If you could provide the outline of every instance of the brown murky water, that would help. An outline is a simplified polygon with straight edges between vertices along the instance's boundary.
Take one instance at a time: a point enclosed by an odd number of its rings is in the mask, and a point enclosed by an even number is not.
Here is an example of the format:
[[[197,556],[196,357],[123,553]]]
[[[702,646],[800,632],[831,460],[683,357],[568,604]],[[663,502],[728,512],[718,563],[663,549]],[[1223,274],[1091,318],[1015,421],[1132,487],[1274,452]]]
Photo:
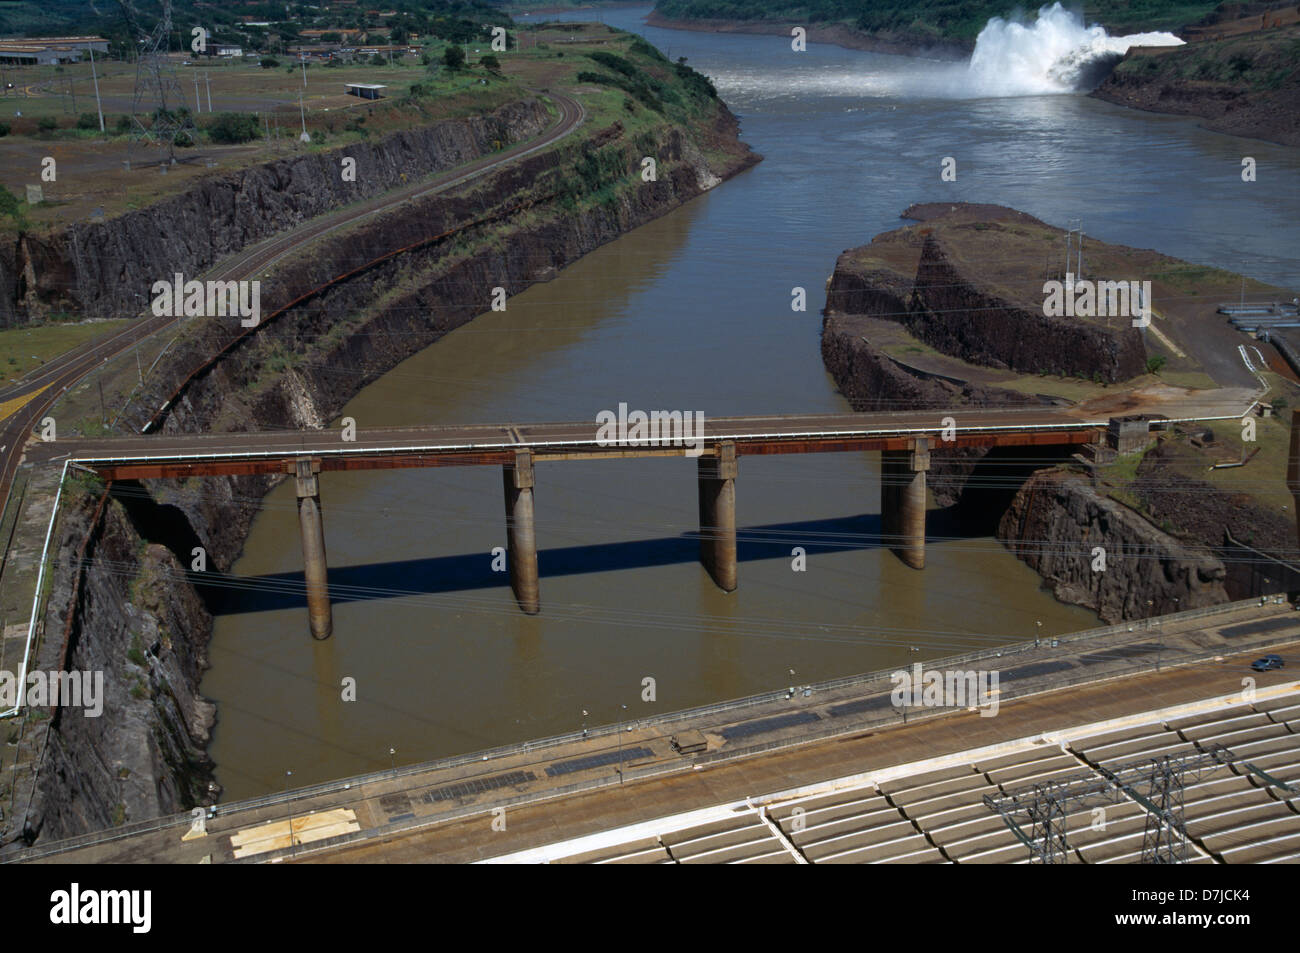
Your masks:
[[[401,764],[569,730],[617,720],[620,704],[639,716],[786,686],[861,671],[1098,624],[1090,612],[1057,603],[1033,574],[991,539],[933,540],[925,572],[914,572],[874,544],[880,507],[874,455],[828,454],[742,460],[737,487],[741,588],[719,593],[697,562],[694,460],[539,464],[536,497],[543,612],[521,616],[489,552],[505,542],[499,469],[469,468],[323,475],[321,486],[336,624],[332,640],[313,643],[302,605],[280,603],[266,588],[302,573],[292,486],[270,494],[235,572],[259,585],[218,618],[204,693],[220,704],[212,752],[228,799],[283,789],[289,769],[295,785],[388,766],[390,746]],[[1099,237],[1229,266],[1250,255],[1256,277],[1280,281],[1298,270],[1278,235],[1296,236],[1297,202],[1216,194],[1238,166],[1242,142],[1202,132],[1186,121],[1130,113],[1076,96],[954,101],[892,93],[891,80],[929,68],[923,62],[816,46],[794,61],[779,38],[676,33],[641,28],[638,11],[610,11],[603,18],[636,29],[713,76],[765,163],[684,208],[597,251],[555,279],[511,299],[507,312],[483,315],[365,389],[344,411],[360,425],[588,419],[625,401],[633,408],[699,410],[709,415],[846,411],[821,365],[818,338],[823,285],[839,252],[895,225],[904,206],[939,195],[938,158],[958,151],[972,173],[942,193],[955,199],[1009,203],[1057,224],[1078,216]],[[1204,185],[1205,202],[1194,207],[1166,199],[1169,178]],[[1286,150],[1251,142],[1252,155],[1298,171]],[[791,287],[808,288],[809,311],[791,312]],[[931,535],[954,536],[950,522],[931,512]],[[657,702],[641,702],[642,678],[657,679]],[[791,569],[795,545],[808,551],[806,572]],[[356,702],[340,699],[346,677],[356,679]]]

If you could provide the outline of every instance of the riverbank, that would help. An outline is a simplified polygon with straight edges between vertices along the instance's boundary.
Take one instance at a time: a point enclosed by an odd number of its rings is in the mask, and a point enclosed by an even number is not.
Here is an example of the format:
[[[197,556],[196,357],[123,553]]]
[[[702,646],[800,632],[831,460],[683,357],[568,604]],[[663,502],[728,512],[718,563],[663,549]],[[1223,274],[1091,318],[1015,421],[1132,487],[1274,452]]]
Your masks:
[[[1133,48],[1091,95],[1107,102],[1151,112],[1196,117],[1207,130],[1291,146],[1300,145],[1300,26],[1292,25],[1198,40],[1174,49]]]
[[[587,77],[562,88],[582,101],[587,120],[578,136],[437,195],[416,196],[402,206],[342,227],[281,259],[262,287],[265,320],[252,335],[220,320],[190,323],[122,419],[136,431],[173,395],[152,430],[238,432],[254,421],[259,428],[323,427],[363,387],[406,358],[488,309],[494,286],[513,294],[549,278],[591,250],[694,199],[759,160],[739,139],[736,119],[694,72],[672,66],[642,42],[601,31],[595,41],[609,57],[613,44],[623,44],[631,68],[644,77],[634,99],[616,85]],[[215,715],[197,696],[211,630],[210,602],[239,553],[262,498],[281,477],[134,484],[106,489],[93,484],[70,496],[56,532],[57,551],[109,553],[105,559],[57,564],[46,609],[48,632],[36,666],[52,665],[62,651],[71,667],[100,666],[109,687],[104,725],[72,716],[53,726],[46,743],[30,737],[27,744],[64,753],[57,769],[17,780],[31,803],[16,834],[26,842],[106,827],[214,801],[218,794],[204,750]],[[375,163],[401,169],[404,140],[385,140],[373,145]],[[65,643],[54,637],[56,621],[66,619],[71,631]],[[198,573],[192,563],[195,546],[205,554],[206,570]],[[656,158],[656,176],[642,177],[645,156]],[[482,301],[464,292],[466,288],[484,289]],[[520,104],[526,115],[541,104]]]
[[[792,29],[797,26],[805,29],[807,42],[831,44],[845,48],[871,52],[918,56],[931,59],[958,60],[968,56],[974,47],[974,43],[943,39],[921,33],[893,32],[871,33],[856,29],[845,23],[810,23],[793,20],[777,22],[702,18],[676,18],[665,16],[655,9],[646,17],[647,25],[668,29],[702,32],[792,36]]]
[[[1153,319],[1145,341],[1126,321],[1101,323],[1095,318],[1050,319],[1042,316],[1043,282],[1059,276],[1042,249],[1063,247],[1064,232],[1009,208],[959,204],[913,206],[902,217],[922,222],[879,235],[870,244],[842,253],[830,281],[822,337],[822,357],[837,386],[859,411],[925,406],[943,409],[1073,403],[1120,415],[1140,406],[1173,417],[1191,413],[1192,404],[1224,399],[1223,416],[1256,403],[1249,388],[1235,388],[1231,368],[1197,360],[1243,341],[1207,303],[1227,296],[1235,277],[1145,251],[1088,239],[1088,278],[1139,278],[1152,281]],[[996,536],[1048,583],[1059,600],[1090,607],[1109,623],[1256,595],[1264,580],[1227,572],[1225,534],[1285,554],[1290,531],[1284,481],[1287,425],[1273,413],[1255,420],[1256,440],[1237,441],[1235,424],[1208,438],[1198,428],[1168,429],[1138,455],[1118,458],[1100,448],[1060,467],[1061,452],[1005,458],[997,452],[933,451],[930,486],[936,502],[995,524]],[[1283,408],[1300,397],[1300,389],[1272,370],[1263,371],[1271,390],[1257,401]],[[1235,470],[1219,471],[1208,481],[1195,476],[1225,459],[1243,458],[1255,448],[1248,477]],[[1097,570],[1096,546],[1110,556]],[[1275,361],[1283,360],[1266,344],[1259,345]],[[1115,361],[1131,345],[1133,360]],[[971,478],[978,460],[983,479]],[[1126,346],[1113,335],[1132,337]]]

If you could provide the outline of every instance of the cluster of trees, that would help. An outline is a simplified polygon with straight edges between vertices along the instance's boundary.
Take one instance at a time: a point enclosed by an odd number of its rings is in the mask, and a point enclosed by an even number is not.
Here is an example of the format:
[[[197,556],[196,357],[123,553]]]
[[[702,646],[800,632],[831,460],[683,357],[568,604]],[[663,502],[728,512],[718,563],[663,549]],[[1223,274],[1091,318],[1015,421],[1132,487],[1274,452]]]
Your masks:
[[[592,51],[586,56],[610,72],[580,71],[577,76],[578,81],[615,87],[623,90],[647,107],[662,114],[666,105],[679,105],[683,102],[680,90],[665,83],[627,57],[604,51]],[[703,100],[716,98],[716,90],[707,78],[687,65],[685,56],[671,66],[674,73],[683,83],[687,96],[692,99]],[[631,45],[631,50],[666,65],[668,61],[658,51],[642,40],[638,40]]]
[[[485,38],[493,25],[510,27],[512,20],[500,7],[484,0],[390,0],[377,8],[395,13],[381,20],[365,10],[371,4],[325,9],[320,4],[269,2],[228,7],[196,0],[173,0],[173,28],[169,43],[172,51],[189,51],[192,26],[205,26],[212,41],[236,42],[253,52],[279,51],[299,42],[302,29],[314,27],[328,31],[322,39],[328,43],[342,43],[342,31],[366,31],[368,43],[387,41],[396,44],[408,43],[413,34],[464,44]],[[118,3],[89,4],[81,0],[43,0],[39,3],[0,4],[0,35],[102,35],[110,41],[110,55],[118,59],[133,56],[138,47],[138,33],[131,29]],[[155,0],[137,0],[138,30],[150,30],[156,25],[161,5]],[[251,27],[240,20],[242,16],[269,23],[268,27]]]

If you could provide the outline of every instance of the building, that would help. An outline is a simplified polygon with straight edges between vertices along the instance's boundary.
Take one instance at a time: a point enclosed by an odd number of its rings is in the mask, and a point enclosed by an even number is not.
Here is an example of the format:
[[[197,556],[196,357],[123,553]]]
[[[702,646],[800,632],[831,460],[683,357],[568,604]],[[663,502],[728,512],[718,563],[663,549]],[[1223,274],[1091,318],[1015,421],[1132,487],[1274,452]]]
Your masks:
[[[338,35],[341,41],[346,42],[359,35],[361,31],[355,29],[341,28],[331,29],[306,29],[301,31],[299,35],[307,42],[324,42],[323,37],[327,35]]]
[[[64,37],[9,38],[0,39],[0,61],[22,65],[56,65],[79,62],[86,51],[91,50],[97,54],[108,54],[108,40],[97,36],[72,36]]]
[[[386,85],[359,83],[347,83],[345,86],[347,93],[365,99],[373,100],[382,98],[382,90],[387,89]]]

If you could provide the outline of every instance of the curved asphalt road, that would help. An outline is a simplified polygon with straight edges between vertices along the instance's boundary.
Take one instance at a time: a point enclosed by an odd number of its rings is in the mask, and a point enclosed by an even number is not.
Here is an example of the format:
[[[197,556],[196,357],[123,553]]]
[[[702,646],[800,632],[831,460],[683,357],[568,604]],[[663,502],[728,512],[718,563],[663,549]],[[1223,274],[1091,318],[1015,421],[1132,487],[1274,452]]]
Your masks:
[[[203,277],[214,280],[248,280],[316,238],[413,199],[448,190],[549,146],[578,129],[585,117],[585,110],[576,100],[551,92],[550,96],[560,105],[560,116],[554,124],[537,138],[475,160],[429,179],[386,193],[346,209],[316,217],[297,228],[249,247],[218,265]],[[0,406],[13,402],[21,403],[0,424],[0,515],[4,511],[24,448],[38,422],[60,396],[92,370],[153,335],[175,326],[182,318],[148,315],[110,337],[80,345],[46,364],[17,384],[0,391]]]

